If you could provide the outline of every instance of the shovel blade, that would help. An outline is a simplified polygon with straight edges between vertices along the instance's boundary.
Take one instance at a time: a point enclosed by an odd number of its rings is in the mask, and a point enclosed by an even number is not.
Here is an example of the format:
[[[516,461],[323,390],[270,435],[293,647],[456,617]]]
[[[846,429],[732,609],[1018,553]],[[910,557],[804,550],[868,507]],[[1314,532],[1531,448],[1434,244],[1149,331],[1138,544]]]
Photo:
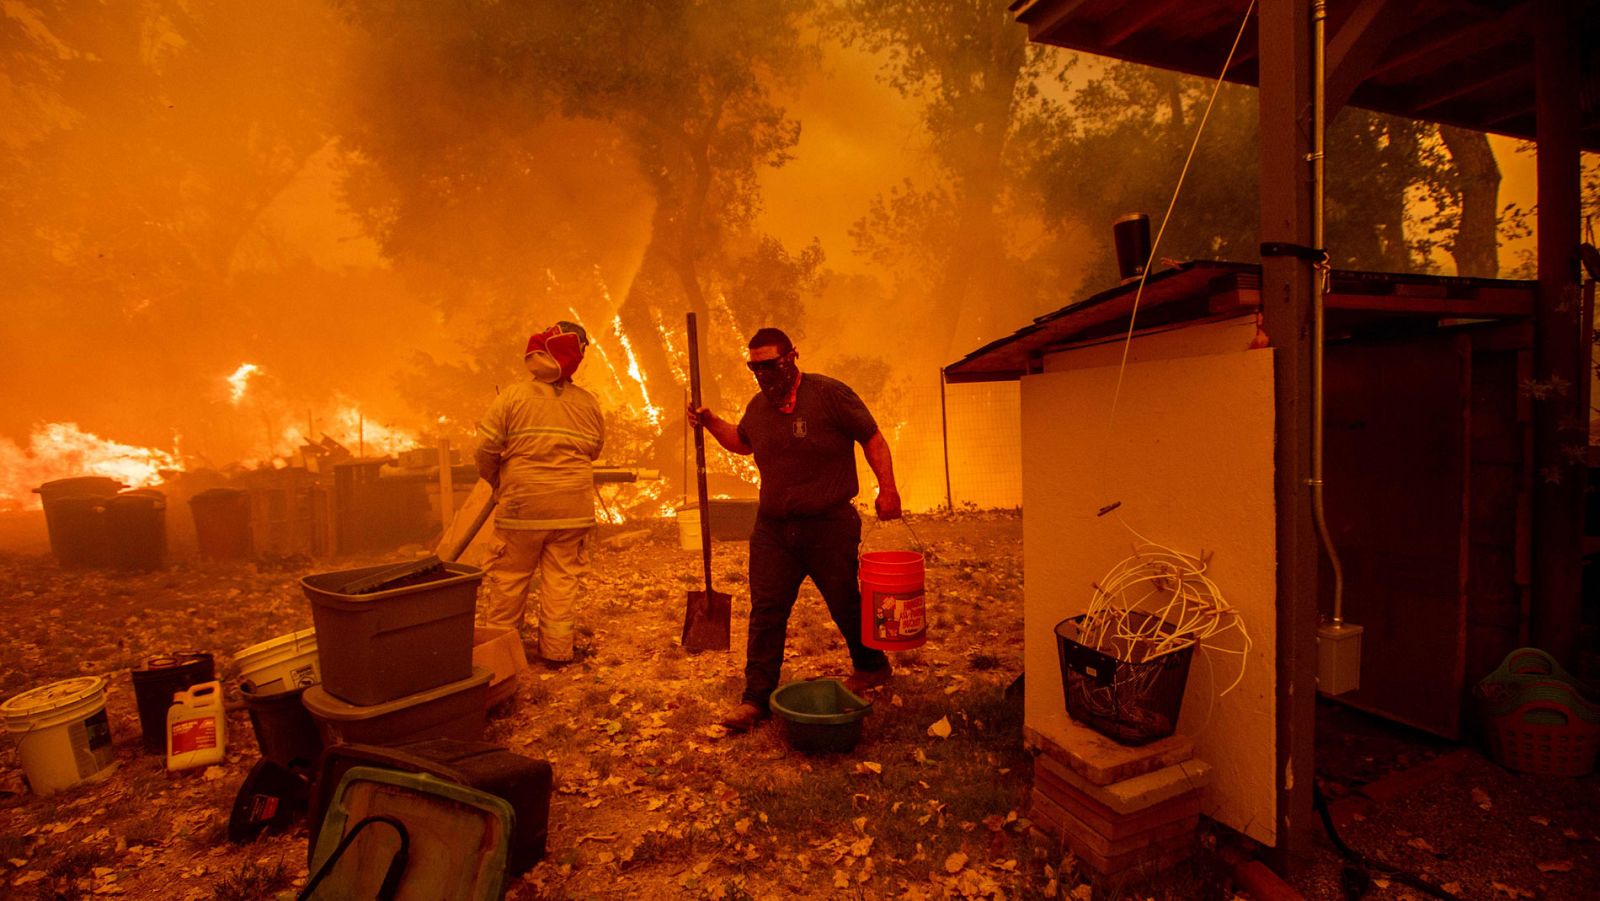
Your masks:
[[[682,635],[682,644],[686,651],[691,652],[728,650],[730,646],[731,595],[714,591],[688,591],[685,620]]]

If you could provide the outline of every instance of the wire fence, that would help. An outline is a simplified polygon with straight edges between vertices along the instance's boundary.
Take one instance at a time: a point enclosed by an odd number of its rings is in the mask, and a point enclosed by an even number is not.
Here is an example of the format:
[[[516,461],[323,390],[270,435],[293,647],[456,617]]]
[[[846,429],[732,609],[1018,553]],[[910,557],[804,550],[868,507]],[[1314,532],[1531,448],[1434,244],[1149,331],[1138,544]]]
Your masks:
[[[891,447],[898,485],[906,509],[922,511],[950,505],[952,509],[1017,508],[1022,504],[1019,383],[1015,381],[949,385],[944,387],[943,412],[937,375],[930,385],[902,389],[888,406],[892,418],[880,415],[880,424],[895,423],[884,430]],[[863,473],[863,487],[874,485],[870,474]]]

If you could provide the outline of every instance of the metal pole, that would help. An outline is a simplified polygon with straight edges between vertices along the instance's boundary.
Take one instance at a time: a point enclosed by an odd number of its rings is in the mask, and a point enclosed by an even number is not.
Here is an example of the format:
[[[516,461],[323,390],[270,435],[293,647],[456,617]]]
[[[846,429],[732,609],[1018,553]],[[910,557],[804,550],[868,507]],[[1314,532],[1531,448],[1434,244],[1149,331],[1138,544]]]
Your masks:
[[[947,510],[953,512],[953,498],[951,486],[948,439],[948,426],[946,402],[946,377],[945,370],[941,366],[940,373],[941,429],[943,462],[946,493],[946,502]]]
[[[1327,262],[1324,258],[1323,267],[1312,280],[1311,299],[1313,314],[1313,331],[1311,341],[1311,394],[1312,412],[1310,457],[1310,483],[1313,518],[1333,575],[1332,624],[1336,628],[1343,625],[1343,573],[1338,554],[1326,521],[1324,489],[1324,365],[1326,335],[1325,297]],[[1311,212],[1311,248],[1324,251],[1325,140],[1326,124],[1326,94],[1325,52],[1327,8],[1325,0],[1314,0],[1312,8],[1313,32],[1311,47],[1313,77],[1312,82]]]

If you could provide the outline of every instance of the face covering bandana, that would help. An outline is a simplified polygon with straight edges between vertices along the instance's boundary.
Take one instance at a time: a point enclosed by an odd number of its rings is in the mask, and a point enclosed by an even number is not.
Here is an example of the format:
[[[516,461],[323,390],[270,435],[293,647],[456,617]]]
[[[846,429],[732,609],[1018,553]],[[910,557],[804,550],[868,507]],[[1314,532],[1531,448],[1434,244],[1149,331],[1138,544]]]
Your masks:
[[[561,366],[552,355],[545,351],[535,351],[527,356],[525,360],[527,368],[535,380],[552,384],[560,380],[562,375]]]
[[[780,407],[786,404],[798,376],[798,367],[792,359],[784,358],[771,368],[763,368],[755,371],[755,377],[764,396],[773,404]]]

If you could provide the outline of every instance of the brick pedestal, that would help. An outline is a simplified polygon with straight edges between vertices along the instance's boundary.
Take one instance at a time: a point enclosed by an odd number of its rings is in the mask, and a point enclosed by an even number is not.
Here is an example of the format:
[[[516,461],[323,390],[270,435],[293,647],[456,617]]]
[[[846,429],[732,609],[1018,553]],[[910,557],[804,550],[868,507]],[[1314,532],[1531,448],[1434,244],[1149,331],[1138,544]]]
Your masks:
[[[1031,729],[1025,730],[1028,743],[1037,753],[1030,817],[1039,828],[1073,851],[1079,859],[1104,876],[1136,870],[1157,871],[1184,859],[1192,852],[1201,803],[1201,793],[1209,780],[1210,766],[1193,758],[1193,745],[1178,734],[1139,748],[1124,747],[1085,727],[1071,724],[1062,742],[1048,739]]]

